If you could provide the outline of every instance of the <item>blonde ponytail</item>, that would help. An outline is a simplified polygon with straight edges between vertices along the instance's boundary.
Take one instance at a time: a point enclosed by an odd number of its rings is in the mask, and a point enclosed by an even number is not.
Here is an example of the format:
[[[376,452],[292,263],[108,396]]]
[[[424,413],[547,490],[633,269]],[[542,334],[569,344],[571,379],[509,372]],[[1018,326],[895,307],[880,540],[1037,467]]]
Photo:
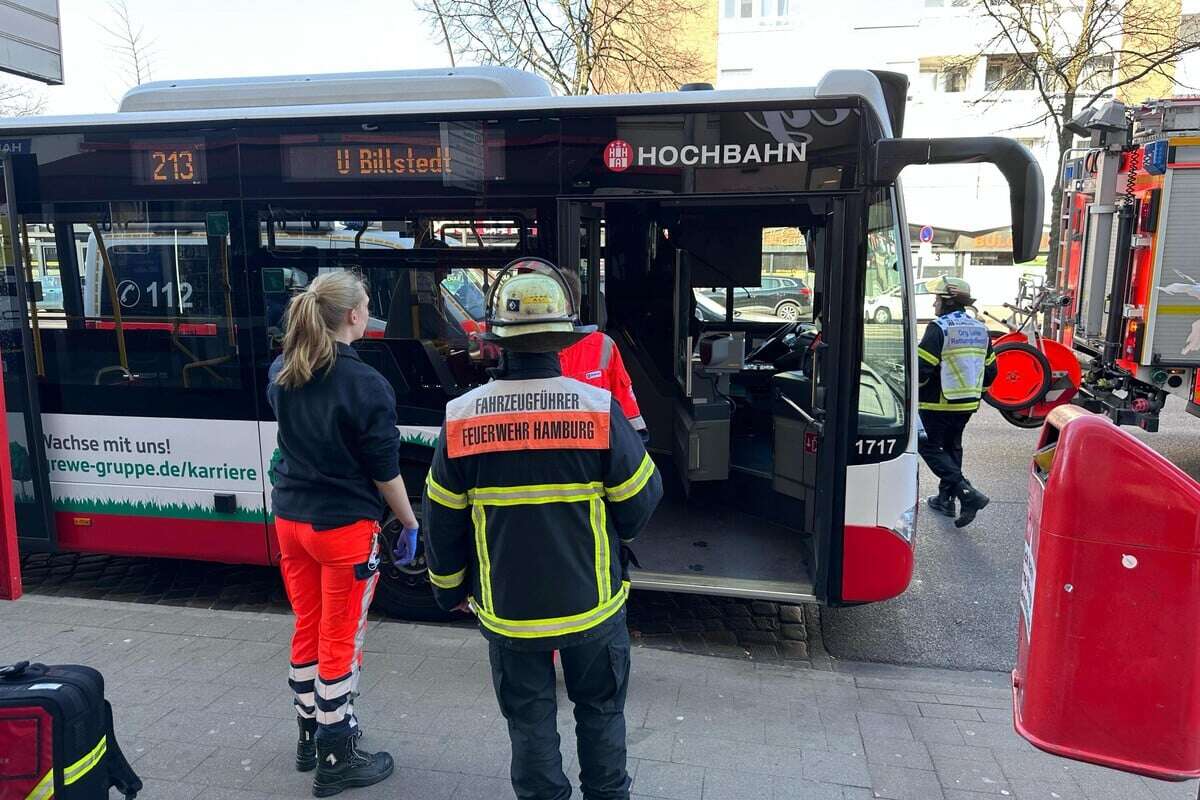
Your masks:
[[[320,275],[302,292],[291,299],[286,312],[286,330],[283,341],[284,363],[275,380],[283,389],[297,389],[308,383],[316,372],[332,364],[337,352],[334,334],[346,318],[347,313],[358,305],[367,295],[362,278],[354,272],[340,271]]]

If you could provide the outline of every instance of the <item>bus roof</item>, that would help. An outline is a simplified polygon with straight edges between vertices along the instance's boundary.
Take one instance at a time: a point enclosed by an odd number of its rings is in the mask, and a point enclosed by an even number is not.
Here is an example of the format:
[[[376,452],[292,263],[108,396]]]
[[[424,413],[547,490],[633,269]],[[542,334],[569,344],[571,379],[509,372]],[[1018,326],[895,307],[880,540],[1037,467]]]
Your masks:
[[[887,104],[879,79],[867,70],[837,70],[827,73],[815,87],[747,90],[705,90],[678,92],[611,95],[558,96],[534,93],[541,78],[511,69],[481,68],[466,75],[474,83],[446,83],[440,97],[457,92],[462,95],[472,85],[492,90],[492,95],[430,100],[430,81],[435,77],[452,78],[448,70],[427,70],[311,76],[315,91],[298,90],[274,95],[290,105],[272,105],[261,93],[281,82],[305,84],[305,76],[204,81],[187,84],[199,88],[195,97],[205,105],[200,108],[174,108],[89,115],[28,117],[0,121],[0,131],[28,131],[223,122],[227,123],[364,116],[400,116],[466,114],[485,115],[601,111],[608,109],[650,109],[705,105],[719,106],[763,102],[783,103],[823,98],[860,97],[874,110],[884,128],[884,136],[892,136]],[[362,101],[360,92],[349,93],[350,101],[330,102],[328,88],[375,80],[382,74],[380,86],[403,84],[402,76],[411,77],[412,99]],[[248,102],[250,94],[259,94],[257,106],[216,107],[224,93],[231,102]],[[139,90],[133,90],[127,97],[131,106]],[[502,91],[512,92],[507,96],[497,96]],[[304,99],[320,99],[307,104]]]

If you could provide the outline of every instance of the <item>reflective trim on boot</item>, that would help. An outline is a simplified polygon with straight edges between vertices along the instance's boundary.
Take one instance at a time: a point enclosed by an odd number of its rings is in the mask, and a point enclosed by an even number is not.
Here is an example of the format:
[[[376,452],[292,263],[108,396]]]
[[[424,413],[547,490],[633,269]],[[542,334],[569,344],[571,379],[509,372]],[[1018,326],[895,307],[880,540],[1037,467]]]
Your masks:
[[[371,753],[357,749],[358,736],[351,734],[331,741],[317,739],[317,769],[313,784],[313,796],[320,798],[328,797],[338,794],[345,789],[367,787],[385,780],[394,770],[394,760],[387,752]]]
[[[316,746],[315,737],[317,726],[315,718],[309,718],[297,717],[299,736],[296,751],[296,770],[302,772],[309,772],[316,768],[317,764]]]

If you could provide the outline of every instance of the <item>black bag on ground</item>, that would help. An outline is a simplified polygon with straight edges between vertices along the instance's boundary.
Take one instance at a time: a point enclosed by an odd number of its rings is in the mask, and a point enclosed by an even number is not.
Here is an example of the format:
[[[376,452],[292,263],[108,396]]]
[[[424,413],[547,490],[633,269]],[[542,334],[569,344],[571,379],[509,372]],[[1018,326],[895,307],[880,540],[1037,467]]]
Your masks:
[[[104,680],[99,672],[89,667],[72,665],[51,666],[21,662],[0,668],[0,800],[108,800],[110,787],[114,787],[129,800],[134,799],[143,786],[124,756],[115,738],[111,705],[104,699]]]

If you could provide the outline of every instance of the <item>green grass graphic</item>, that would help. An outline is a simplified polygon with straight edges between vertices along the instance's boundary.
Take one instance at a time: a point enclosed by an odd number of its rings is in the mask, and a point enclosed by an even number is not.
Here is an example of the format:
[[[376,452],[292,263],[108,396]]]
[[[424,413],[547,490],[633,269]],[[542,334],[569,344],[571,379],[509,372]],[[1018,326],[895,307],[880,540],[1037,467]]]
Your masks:
[[[438,438],[435,434],[428,436],[416,433],[405,433],[400,436],[400,443],[432,448],[436,447]]]
[[[61,498],[54,501],[55,510],[74,513],[166,518],[172,518],[263,523],[266,518],[262,509],[246,509],[240,508],[232,514],[220,514],[211,508],[192,504],[172,503],[160,504],[155,502]]]

